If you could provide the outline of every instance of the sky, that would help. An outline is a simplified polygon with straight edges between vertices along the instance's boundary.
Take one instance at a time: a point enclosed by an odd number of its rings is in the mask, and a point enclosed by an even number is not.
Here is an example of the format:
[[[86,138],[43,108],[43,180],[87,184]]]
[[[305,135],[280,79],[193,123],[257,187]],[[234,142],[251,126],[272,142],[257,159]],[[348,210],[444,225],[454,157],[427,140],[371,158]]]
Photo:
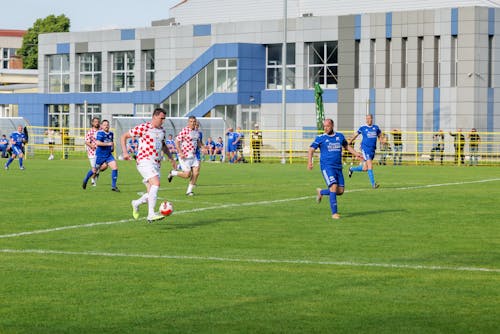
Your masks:
[[[169,8],[177,4],[180,0],[11,0],[1,8],[0,29],[28,30],[38,18],[44,18],[52,14],[56,16],[63,14],[69,18],[71,23],[70,32],[125,28],[138,28],[151,26],[151,21],[169,18]]]

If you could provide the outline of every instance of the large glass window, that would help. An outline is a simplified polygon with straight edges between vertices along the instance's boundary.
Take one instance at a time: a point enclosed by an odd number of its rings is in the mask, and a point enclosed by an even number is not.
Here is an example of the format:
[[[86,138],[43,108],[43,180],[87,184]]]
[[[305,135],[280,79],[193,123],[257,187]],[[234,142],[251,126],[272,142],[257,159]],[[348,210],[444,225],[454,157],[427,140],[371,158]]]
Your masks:
[[[216,81],[216,92],[236,92],[237,88],[237,59],[217,59],[215,63],[216,67],[215,69]]]
[[[84,134],[86,133],[87,129],[91,127],[91,122],[92,118],[97,117],[102,120],[101,104],[80,104],[76,106],[78,117],[78,121],[79,119],[78,127],[81,128],[81,133]]]
[[[326,41],[324,42],[315,42],[307,44],[308,66],[308,87],[313,88],[315,83],[317,82],[324,87],[336,87],[338,80],[338,41]]]
[[[101,57],[101,53],[85,53],[79,55],[79,72],[80,92],[102,92],[102,72]]]
[[[48,72],[49,80],[49,92],[54,93],[69,92],[70,75],[69,74],[69,54],[60,54],[58,55],[54,55],[48,56],[48,64],[49,68]]]
[[[14,56],[16,53],[17,49],[13,48],[0,48],[0,69],[8,69],[9,67],[9,62],[10,58]]]
[[[281,89],[282,87],[283,52],[282,53],[283,44],[271,44],[266,47],[267,60],[266,65],[267,66],[266,75],[267,89]],[[295,43],[287,43],[286,52],[286,88],[295,88],[295,70],[296,66],[295,55]]]
[[[133,91],[135,87],[135,78],[134,74],[135,64],[135,55],[134,51],[125,51],[121,52],[112,52],[112,91]]]
[[[146,86],[146,90],[155,90],[155,61],[154,50],[147,50],[143,52],[144,56],[145,70]]]
[[[61,104],[59,105],[48,105],[48,126],[55,128],[69,128],[69,104]]]

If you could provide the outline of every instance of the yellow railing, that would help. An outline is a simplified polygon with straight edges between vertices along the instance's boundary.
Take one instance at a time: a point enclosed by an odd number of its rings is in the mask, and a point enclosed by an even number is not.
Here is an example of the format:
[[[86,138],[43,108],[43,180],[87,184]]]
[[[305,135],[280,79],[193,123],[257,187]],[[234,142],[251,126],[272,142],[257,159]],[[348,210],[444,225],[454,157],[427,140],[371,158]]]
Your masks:
[[[441,143],[440,149],[436,148],[437,142],[434,137],[435,132],[402,131],[402,140],[401,163],[407,165],[415,165],[444,164],[469,165],[474,164],[483,166],[488,165],[500,166],[500,132],[478,132],[480,140],[475,153],[468,132],[463,132],[465,141],[463,145],[458,145],[455,152],[454,139],[448,132],[444,132],[444,138]],[[257,152],[251,138],[251,130],[244,130],[243,154],[247,162],[255,163],[259,155],[262,162],[294,164],[292,163],[306,163],[308,148],[319,132],[307,130],[262,130],[262,144]],[[87,157],[84,140],[86,130],[82,128],[56,128],[54,154],[56,159],[81,158]],[[28,156],[49,156],[49,139],[47,133],[48,127],[29,127],[30,139],[27,148]],[[391,132],[387,132],[389,146],[385,152],[378,143],[377,153],[373,162],[384,164],[393,164],[399,162],[399,153],[394,151],[394,140]],[[351,130],[340,131],[348,138],[352,137],[355,132]],[[356,150],[360,150],[361,135],[354,144]],[[350,157],[346,156],[345,162],[351,162]]]

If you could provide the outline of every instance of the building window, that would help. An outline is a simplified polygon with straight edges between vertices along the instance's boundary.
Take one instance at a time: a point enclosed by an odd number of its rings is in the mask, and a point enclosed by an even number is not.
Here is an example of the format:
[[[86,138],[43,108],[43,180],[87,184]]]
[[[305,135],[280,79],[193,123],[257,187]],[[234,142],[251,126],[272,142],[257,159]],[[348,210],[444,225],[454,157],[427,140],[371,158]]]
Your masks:
[[[146,90],[155,90],[155,59],[154,50],[147,50],[143,52],[145,68],[146,88]]]
[[[101,57],[101,53],[87,53],[79,55],[79,72],[80,92],[102,92],[102,72]]]
[[[135,55],[134,51],[125,51],[121,52],[115,52],[111,53],[112,57],[112,91],[133,91],[135,87],[135,78],[134,74],[135,64]]]
[[[370,88],[374,88],[375,86],[376,72],[376,40],[371,38],[370,43],[370,67],[369,86]]]
[[[76,107],[79,122],[77,127],[81,128],[81,134],[85,134],[87,130],[91,127],[91,121],[95,116],[102,120],[101,104],[77,104]]]
[[[434,66],[434,87],[439,87],[440,85],[440,36],[435,36],[434,39],[434,62],[433,60]]]
[[[54,128],[69,128],[69,104],[62,104],[60,105],[48,105],[48,126]]]
[[[216,92],[236,92],[237,88],[237,59],[217,59],[215,62],[215,70]]]
[[[9,69],[9,62],[11,57],[15,56],[17,49],[13,48],[0,48],[0,69]]]
[[[69,54],[60,54],[58,55],[54,55],[48,56],[48,64],[49,68],[48,72],[49,90],[50,93],[54,93],[69,92],[70,75],[69,74]]]
[[[354,61],[354,88],[359,88],[360,72],[360,40],[355,40],[355,47],[354,52],[355,50]]]
[[[407,61],[407,37],[403,37],[401,43],[401,88],[406,88],[407,86],[407,70],[408,66]]]
[[[417,87],[421,87],[423,86],[424,66],[423,43],[423,37],[418,37],[417,42]]]
[[[282,63],[283,56],[282,52],[283,48],[283,44],[271,44],[266,46],[266,75],[267,89],[282,89],[282,77],[283,61]],[[295,88],[295,43],[287,43],[286,50],[286,87],[290,89]]]
[[[391,86],[391,76],[392,56],[392,41],[391,37],[386,39],[385,52],[385,88],[390,88]]]
[[[450,58],[450,86],[452,87],[456,87],[457,83],[458,57],[457,58],[458,52],[457,54],[458,49],[457,36],[451,36]]]
[[[316,82],[326,88],[336,87],[338,83],[338,41],[328,41],[326,42],[315,42],[307,44],[308,68],[308,87],[313,88]]]
[[[494,35],[490,35],[488,41],[488,56],[487,83],[489,88],[493,87],[493,39]]]

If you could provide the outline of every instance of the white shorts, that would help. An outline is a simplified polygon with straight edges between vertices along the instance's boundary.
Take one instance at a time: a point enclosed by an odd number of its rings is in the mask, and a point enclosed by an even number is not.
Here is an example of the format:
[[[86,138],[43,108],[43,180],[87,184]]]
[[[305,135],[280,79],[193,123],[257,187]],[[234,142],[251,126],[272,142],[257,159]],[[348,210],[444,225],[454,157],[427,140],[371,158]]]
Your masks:
[[[160,164],[154,162],[150,160],[143,160],[137,164],[137,169],[143,178],[142,182],[146,184],[148,183],[150,179],[156,176],[160,177]]]
[[[89,157],[89,161],[91,166],[91,168],[95,168],[96,159],[95,155],[94,157]]]
[[[196,157],[192,156],[193,157],[182,159],[183,158],[179,158],[179,163],[183,171],[190,171],[192,167],[198,167],[199,165],[199,161]]]

